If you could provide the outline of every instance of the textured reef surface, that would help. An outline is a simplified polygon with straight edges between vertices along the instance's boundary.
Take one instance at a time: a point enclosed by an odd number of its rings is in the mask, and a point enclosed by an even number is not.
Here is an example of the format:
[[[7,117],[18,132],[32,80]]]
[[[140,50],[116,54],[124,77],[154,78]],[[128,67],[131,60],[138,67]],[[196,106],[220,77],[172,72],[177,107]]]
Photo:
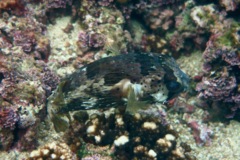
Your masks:
[[[119,160],[143,159],[156,160],[213,160],[232,160],[239,159],[240,140],[239,136],[240,124],[240,34],[240,0],[215,0],[211,1],[183,0],[40,0],[33,1],[27,0],[0,0],[0,159],[26,159],[31,160],[48,159]],[[169,66],[178,66],[167,58],[162,58],[159,66],[154,65],[157,58],[150,58],[154,52],[159,57],[173,57],[181,70]],[[154,74],[139,73],[139,64],[144,64],[145,68],[140,69]],[[183,70],[191,79],[185,81],[181,75]],[[104,63],[107,58],[115,61],[106,61],[106,65],[95,65],[99,62]],[[88,66],[92,71],[85,71],[83,66]],[[140,103],[151,101],[146,108],[146,103]],[[129,106],[134,108],[129,112]]]

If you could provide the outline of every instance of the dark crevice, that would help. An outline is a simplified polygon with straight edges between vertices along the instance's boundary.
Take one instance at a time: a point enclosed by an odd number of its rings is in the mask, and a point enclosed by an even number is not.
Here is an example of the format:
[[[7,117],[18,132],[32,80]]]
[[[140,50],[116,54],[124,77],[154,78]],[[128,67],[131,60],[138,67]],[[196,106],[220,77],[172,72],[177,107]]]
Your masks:
[[[4,78],[4,74],[0,72],[0,85],[1,83]]]

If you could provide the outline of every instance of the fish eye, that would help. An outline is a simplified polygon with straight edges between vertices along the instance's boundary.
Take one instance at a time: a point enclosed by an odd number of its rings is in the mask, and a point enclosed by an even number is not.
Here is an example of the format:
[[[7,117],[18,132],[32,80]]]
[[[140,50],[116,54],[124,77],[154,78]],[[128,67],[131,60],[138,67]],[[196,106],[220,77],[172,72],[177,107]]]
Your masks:
[[[166,84],[167,89],[171,91],[172,92],[176,92],[181,88],[181,84],[179,82],[175,81],[171,81]]]

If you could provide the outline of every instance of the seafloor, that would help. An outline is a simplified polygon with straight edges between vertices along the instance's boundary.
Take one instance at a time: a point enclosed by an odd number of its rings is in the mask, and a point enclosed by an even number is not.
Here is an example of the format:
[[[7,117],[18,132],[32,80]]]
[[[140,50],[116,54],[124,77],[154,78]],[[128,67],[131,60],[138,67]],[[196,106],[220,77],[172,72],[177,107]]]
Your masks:
[[[240,113],[240,19],[240,0],[214,0],[210,1],[178,0],[78,0],[0,0],[0,160],[76,159],[91,160],[125,159],[168,160],[240,160]],[[61,131],[57,131],[48,113],[49,109],[48,97],[55,92],[57,87],[61,80],[81,67],[89,63],[108,56],[115,56],[121,54],[128,54],[133,52],[153,52],[161,54],[168,54],[175,58],[180,68],[190,77],[189,88],[187,92],[182,93],[167,104],[154,104],[147,110],[129,114],[115,108],[64,113],[67,125],[57,121]]]

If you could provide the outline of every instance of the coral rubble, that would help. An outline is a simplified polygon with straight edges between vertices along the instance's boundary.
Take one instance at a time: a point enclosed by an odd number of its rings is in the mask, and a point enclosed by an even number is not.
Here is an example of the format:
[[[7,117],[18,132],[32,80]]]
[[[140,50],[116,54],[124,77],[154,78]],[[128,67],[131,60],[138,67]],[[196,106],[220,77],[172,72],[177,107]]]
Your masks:
[[[53,159],[72,160],[77,160],[77,156],[71,151],[68,145],[64,143],[59,143],[54,142],[50,143],[38,148],[38,149],[31,152],[29,157],[28,160],[46,159]]]

